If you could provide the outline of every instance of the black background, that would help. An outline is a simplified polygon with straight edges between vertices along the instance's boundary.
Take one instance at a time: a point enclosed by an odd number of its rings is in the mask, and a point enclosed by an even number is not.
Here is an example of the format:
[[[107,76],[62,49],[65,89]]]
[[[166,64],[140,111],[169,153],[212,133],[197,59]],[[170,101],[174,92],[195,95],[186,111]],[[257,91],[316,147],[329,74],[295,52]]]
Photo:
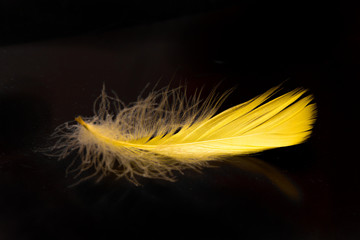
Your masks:
[[[10,0],[0,2],[0,239],[89,239],[156,238],[171,239],[175,237],[193,238],[206,237],[238,239],[358,239],[360,235],[359,161],[356,152],[359,139],[357,134],[358,108],[356,88],[360,78],[359,52],[360,40],[358,7],[347,3],[324,3],[309,1],[269,2],[249,1],[135,1],[122,3],[118,1],[32,1]],[[202,173],[187,171],[174,183],[156,180],[141,179],[142,186],[137,187],[123,180],[115,180],[111,175],[99,183],[90,180],[72,188],[67,187],[75,181],[71,177],[65,178],[65,169],[74,156],[59,162],[34,150],[50,144],[49,136],[55,127],[79,115],[92,116],[92,103],[100,93],[103,83],[126,103],[134,101],[147,84],[165,87],[171,79],[174,86],[186,82],[190,92],[203,86],[205,94],[221,81],[220,91],[236,86],[236,90],[224,104],[224,109],[249,99],[283,82],[285,90],[301,87],[307,88],[315,97],[318,108],[318,119],[311,139],[302,145],[268,151],[254,156],[278,168],[297,185],[303,196],[297,203],[290,200],[265,178],[224,163],[215,168],[204,169]]]

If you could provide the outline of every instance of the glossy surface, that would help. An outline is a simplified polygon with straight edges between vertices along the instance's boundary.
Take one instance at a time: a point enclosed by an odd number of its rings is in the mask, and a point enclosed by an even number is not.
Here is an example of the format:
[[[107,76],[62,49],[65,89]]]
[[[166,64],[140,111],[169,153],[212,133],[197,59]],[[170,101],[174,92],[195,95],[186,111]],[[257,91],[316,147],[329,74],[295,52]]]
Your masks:
[[[358,239],[360,206],[357,141],[354,137],[358,123],[357,102],[357,84],[360,74],[358,62],[359,46],[358,14],[352,6],[310,6],[303,2],[296,4],[245,4],[180,17],[105,30],[82,33],[75,36],[54,35],[50,38],[37,37],[38,41],[24,41],[20,33],[16,43],[0,45],[0,239],[113,239],[121,236],[168,239],[173,236],[196,239],[207,237],[241,239]],[[200,173],[191,170],[176,175],[177,181],[173,183],[159,180],[142,179],[140,187],[108,175],[98,183],[88,180],[68,189],[76,180],[71,173],[65,179],[65,172],[75,155],[59,161],[35,150],[53,144],[49,138],[55,127],[78,116],[92,116],[92,105],[105,82],[107,89],[113,89],[124,102],[128,103],[136,100],[146,84],[164,86],[168,85],[168,79],[173,79],[174,86],[185,80],[190,93],[203,86],[205,95],[221,80],[220,92],[237,85],[236,94],[232,94],[224,104],[223,110],[256,96],[288,79],[284,84],[285,91],[301,86],[315,96],[318,109],[318,117],[312,137],[304,144],[258,153],[255,161],[242,160],[235,166],[226,161],[205,169]]]

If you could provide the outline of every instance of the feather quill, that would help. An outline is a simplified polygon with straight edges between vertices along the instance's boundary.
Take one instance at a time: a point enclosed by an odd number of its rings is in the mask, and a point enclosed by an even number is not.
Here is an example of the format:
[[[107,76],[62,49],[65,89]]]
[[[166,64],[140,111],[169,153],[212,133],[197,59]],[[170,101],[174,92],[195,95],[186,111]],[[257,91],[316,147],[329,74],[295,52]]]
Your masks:
[[[125,177],[137,185],[136,176],[165,179],[170,181],[174,180],[173,171],[189,168],[197,169],[207,165],[209,161],[223,159],[230,156],[250,154],[274,148],[289,146],[304,142],[310,136],[316,113],[316,108],[311,95],[306,95],[306,89],[296,89],[275,98],[272,96],[278,91],[278,87],[273,88],[262,94],[246,102],[230,108],[216,115],[217,110],[231,91],[218,96],[214,91],[202,102],[199,93],[190,98],[186,97],[186,88],[181,87],[171,90],[167,87],[161,90],[152,92],[147,96],[127,106],[118,99],[107,96],[104,89],[94,105],[94,116],[86,118],[80,117],[75,118],[76,122],[63,124],[57,128],[56,135],[60,138],[51,150],[58,150],[57,156],[64,158],[75,150],[80,154],[82,160],[78,167],[74,169],[80,175],[84,172],[93,169],[93,173],[82,179],[98,176],[98,180],[111,173],[119,177]]]

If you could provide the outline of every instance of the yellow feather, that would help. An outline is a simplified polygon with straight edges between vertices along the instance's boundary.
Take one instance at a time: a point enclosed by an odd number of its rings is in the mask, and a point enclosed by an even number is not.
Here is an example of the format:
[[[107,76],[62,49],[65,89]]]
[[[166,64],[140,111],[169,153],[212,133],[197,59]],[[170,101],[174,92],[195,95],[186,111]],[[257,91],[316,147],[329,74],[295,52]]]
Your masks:
[[[316,108],[311,95],[304,96],[306,90],[296,89],[271,100],[278,88],[274,88],[246,102],[228,109],[216,115],[216,112],[230,91],[218,96],[213,92],[204,102],[200,101],[199,94],[189,98],[181,91],[185,88],[178,88],[173,90],[165,89],[150,93],[148,97],[141,99],[129,106],[124,106],[120,100],[111,98],[106,95],[104,90],[95,105],[99,102],[99,106],[92,118],[77,117],[75,120],[80,124],[64,124],[57,129],[61,137],[53,149],[60,149],[60,157],[64,159],[72,150],[78,150],[83,160],[78,169],[81,173],[92,168],[96,170],[90,177],[97,175],[100,179],[107,174],[112,173],[119,177],[125,177],[137,184],[136,175],[152,178],[157,178],[173,180],[172,171],[205,166],[208,161],[221,159],[231,156],[249,154],[275,148],[289,146],[301,143],[309,137],[316,114]],[[115,113],[110,112],[110,104],[115,104]]]

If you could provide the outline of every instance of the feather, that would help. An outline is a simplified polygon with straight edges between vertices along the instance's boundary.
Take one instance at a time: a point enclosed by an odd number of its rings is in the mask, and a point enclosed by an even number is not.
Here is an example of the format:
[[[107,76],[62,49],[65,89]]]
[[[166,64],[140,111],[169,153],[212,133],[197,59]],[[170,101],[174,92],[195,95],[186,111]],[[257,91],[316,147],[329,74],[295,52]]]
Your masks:
[[[104,87],[100,97],[94,102],[94,116],[86,118],[80,116],[75,118],[76,122],[66,123],[57,128],[56,133],[59,139],[52,149],[58,151],[57,155],[63,159],[75,150],[80,154],[82,160],[78,167],[74,169],[80,175],[84,172],[93,169],[93,173],[82,179],[98,176],[98,180],[111,173],[119,177],[124,177],[137,184],[136,176],[165,179],[170,181],[174,180],[173,171],[189,168],[197,169],[208,165],[209,161],[217,160],[236,155],[245,155],[275,148],[289,146],[302,143],[310,136],[316,113],[316,108],[311,95],[306,95],[306,89],[296,89],[275,98],[272,96],[278,91],[278,87],[273,88],[262,94],[246,102],[230,108],[216,115],[219,108],[231,90],[221,95],[215,94],[215,90],[202,102],[199,93],[195,93],[191,98],[186,97],[186,87],[181,87],[171,90],[167,87],[161,90],[152,92],[147,96],[127,106],[118,99],[107,96]]]

